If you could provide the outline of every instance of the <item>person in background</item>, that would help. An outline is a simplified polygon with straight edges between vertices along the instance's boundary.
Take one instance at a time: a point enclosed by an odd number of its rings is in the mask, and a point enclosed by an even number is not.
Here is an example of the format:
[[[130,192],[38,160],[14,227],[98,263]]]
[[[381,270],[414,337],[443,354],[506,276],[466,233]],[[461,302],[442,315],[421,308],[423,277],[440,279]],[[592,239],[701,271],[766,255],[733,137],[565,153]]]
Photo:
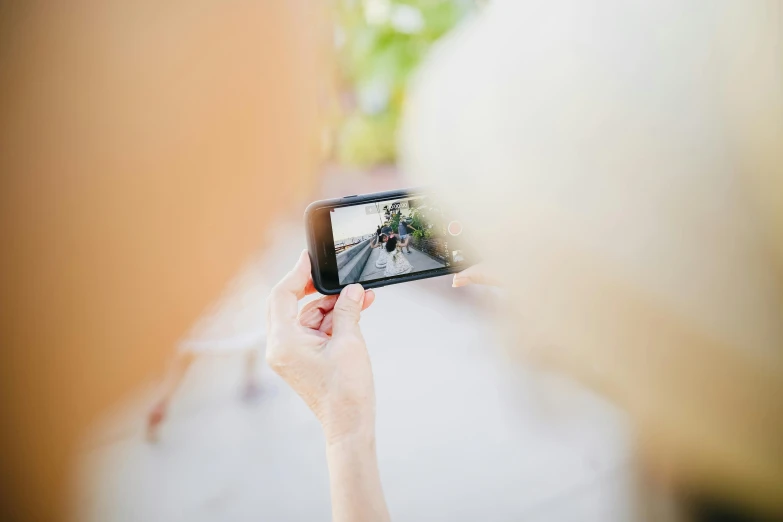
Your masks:
[[[148,442],[153,443],[158,441],[161,427],[167,416],[174,395],[180,387],[190,368],[200,355],[213,355],[235,351],[241,352],[244,360],[242,382],[242,400],[249,401],[256,399],[261,392],[256,371],[257,359],[265,341],[265,335],[261,333],[247,339],[243,338],[235,341],[230,339],[225,342],[200,343],[190,342],[179,343],[176,353],[172,357],[161,383],[158,397],[147,414],[146,420],[145,437]]]
[[[375,264],[376,268],[385,268],[389,256],[385,246],[389,239],[394,236],[393,230],[388,226],[384,226],[381,230],[381,234],[374,239],[371,243],[371,248],[379,248],[379,254]]]
[[[392,237],[386,242],[385,247],[388,257],[384,273],[384,277],[387,277],[404,274],[411,272],[413,268],[411,264],[403,255],[400,247],[399,251],[397,246],[401,245],[397,237]]]
[[[407,249],[407,253],[410,254],[411,252],[409,244],[411,238],[409,234],[409,229],[416,230],[406,219],[404,216],[400,215],[398,230],[401,241],[401,249]]]

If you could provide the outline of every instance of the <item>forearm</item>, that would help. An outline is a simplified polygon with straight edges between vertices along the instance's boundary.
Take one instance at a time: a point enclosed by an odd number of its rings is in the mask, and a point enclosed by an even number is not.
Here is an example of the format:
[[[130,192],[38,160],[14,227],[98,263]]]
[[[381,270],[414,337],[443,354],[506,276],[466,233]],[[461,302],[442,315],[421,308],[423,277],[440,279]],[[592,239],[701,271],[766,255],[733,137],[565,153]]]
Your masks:
[[[376,453],[374,433],[365,433],[344,438],[337,442],[327,443],[327,459],[330,477],[333,522],[385,522],[390,520],[381,485]]]

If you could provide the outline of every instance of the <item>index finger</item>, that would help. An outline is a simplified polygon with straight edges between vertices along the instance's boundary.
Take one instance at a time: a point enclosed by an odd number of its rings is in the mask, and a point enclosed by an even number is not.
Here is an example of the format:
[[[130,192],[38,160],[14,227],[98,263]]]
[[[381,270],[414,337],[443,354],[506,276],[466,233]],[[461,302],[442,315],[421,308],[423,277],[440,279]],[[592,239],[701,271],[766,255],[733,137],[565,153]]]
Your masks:
[[[280,320],[289,321],[295,321],[298,314],[298,301],[305,296],[315,292],[310,272],[311,266],[308,252],[304,250],[293,268],[272,290],[269,297],[269,313],[271,325]]]

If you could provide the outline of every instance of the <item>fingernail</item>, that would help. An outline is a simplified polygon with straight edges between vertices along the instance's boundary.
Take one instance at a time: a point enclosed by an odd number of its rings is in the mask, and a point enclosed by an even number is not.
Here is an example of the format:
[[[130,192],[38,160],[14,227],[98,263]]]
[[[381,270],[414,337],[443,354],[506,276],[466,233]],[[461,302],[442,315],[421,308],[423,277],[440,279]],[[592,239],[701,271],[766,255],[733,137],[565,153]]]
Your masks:
[[[453,279],[452,287],[456,288],[464,286],[468,284],[469,284],[469,278],[463,276],[459,274],[455,274],[454,278]]]
[[[346,287],[345,295],[349,299],[356,302],[360,302],[364,296],[364,290],[362,286],[358,284],[353,284]]]

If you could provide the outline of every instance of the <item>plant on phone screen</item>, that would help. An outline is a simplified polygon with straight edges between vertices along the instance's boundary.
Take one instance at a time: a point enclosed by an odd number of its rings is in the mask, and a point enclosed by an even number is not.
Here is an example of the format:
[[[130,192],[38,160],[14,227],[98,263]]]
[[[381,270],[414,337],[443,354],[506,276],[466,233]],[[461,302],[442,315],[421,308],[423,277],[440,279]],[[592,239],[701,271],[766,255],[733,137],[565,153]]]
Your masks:
[[[390,225],[393,231],[397,231],[399,227],[400,215],[401,214],[394,214],[391,219],[390,221]]]
[[[413,237],[420,240],[429,238],[431,235],[429,223],[426,216],[427,207],[420,207],[413,210],[409,219],[413,229]]]

